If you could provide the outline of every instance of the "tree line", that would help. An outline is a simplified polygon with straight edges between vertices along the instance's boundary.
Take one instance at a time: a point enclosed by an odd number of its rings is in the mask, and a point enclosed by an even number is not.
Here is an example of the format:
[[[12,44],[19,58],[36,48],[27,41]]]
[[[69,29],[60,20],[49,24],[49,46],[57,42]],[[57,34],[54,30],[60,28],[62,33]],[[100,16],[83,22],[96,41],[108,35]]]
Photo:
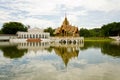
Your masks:
[[[120,35],[120,22],[115,22],[111,23],[104,25],[100,28],[96,28],[92,29],[81,28],[79,31],[79,35],[81,36],[88,37],[105,37],[112,36],[116,36]],[[49,28],[45,29],[45,32],[49,32],[51,36],[54,36],[54,31],[56,30],[51,28],[53,27],[47,27]]]
[[[114,22],[112,23],[111,23],[104,25],[100,28],[89,29],[81,28],[80,30],[80,34],[79,32],[80,36],[89,37],[105,37],[112,36],[116,36],[120,35],[120,22]]]
[[[116,36],[120,35],[120,22],[113,22],[102,26],[101,28],[97,28],[91,29],[82,28],[79,30],[79,34],[80,36],[89,37],[105,37],[112,36]],[[23,24],[19,22],[6,22],[8,23],[4,23],[0,31],[0,34],[16,34],[17,31],[27,31],[28,27]],[[45,29],[44,28],[44,32],[49,32],[50,34],[50,36],[55,36],[54,33],[55,29],[51,28],[53,27],[49,27]]]

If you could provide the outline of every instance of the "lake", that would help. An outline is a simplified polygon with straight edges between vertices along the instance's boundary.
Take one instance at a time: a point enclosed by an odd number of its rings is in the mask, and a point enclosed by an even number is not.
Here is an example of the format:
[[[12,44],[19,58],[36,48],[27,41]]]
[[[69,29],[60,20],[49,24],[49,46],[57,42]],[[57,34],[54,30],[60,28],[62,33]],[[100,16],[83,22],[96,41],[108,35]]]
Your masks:
[[[31,42],[27,43],[18,43],[20,44],[5,42],[0,42],[0,80],[120,80],[120,44],[119,44],[115,42],[86,42],[79,44],[60,44],[40,43]]]

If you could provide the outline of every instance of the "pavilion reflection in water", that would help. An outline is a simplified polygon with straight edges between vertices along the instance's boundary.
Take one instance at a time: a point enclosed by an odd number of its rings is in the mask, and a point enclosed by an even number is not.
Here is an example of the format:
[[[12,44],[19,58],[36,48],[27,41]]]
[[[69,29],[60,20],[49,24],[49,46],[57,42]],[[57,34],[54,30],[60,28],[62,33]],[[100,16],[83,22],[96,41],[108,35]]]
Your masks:
[[[61,57],[66,67],[70,59],[77,57],[78,57],[79,53],[79,49],[74,47],[68,47],[70,48],[66,47],[53,47],[56,54]]]
[[[28,42],[24,43],[19,43],[17,47],[19,49],[28,49],[29,52],[31,50],[37,52],[39,49],[39,51],[42,50],[50,50],[51,48],[51,52],[53,50],[56,54],[56,55],[60,56],[63,61],[66,67],[67,65],[70,60],[70,59],[78,57],[79,53],[79,49],[80,47],[84,47],[84,43],[76,44],[70,43],[72,44],[66,44],[56,43],[42,42]]]
[[[23,43],[18,43],[18,44],[17,48],[20,49],[28,49],[28,51],[34,50],[32,51],[44,50],[45,48],[49,48],[50,47],[50,43],[48,42],[27,42]]]

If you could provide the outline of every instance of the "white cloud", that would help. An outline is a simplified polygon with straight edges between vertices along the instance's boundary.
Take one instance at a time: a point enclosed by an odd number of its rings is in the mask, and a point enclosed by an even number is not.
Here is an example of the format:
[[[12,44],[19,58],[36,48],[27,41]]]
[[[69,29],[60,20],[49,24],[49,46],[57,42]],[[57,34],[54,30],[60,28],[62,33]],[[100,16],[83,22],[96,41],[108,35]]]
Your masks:
[[[82,23],[80,22],[81,18],[78,16],[87,16],[89,20],[90,14],[89,16],[89,11],[101,11],[107,13],[105,14],[109,14],[109,12],[120,11],[120,1],[118,0],[85,0],[63,0],[65,1],[57,0],[39,0],[6,0],[1,0],[0,3],[0,15],[3,15],[1,16],[0,17],[0,24],[3,24],[3,22],[14,21],[21,21],[26,24],[30,24],[30,25],[34,26],[36,25],[37,27],[42,26],[59,26],[59,23],[61,22],[54,22],[56,21],[60,21],[58,20],[62,17],[60,16],[64,17],[63,15],[66,11],[68,14],[68,16],[70,20],[70,22],[76,25],[81,26]],[[43,15],[56,16],[60,17],[57,19],[51,18],[51,20],[46,18],[46,17],[42,19],[34,18],[31,16],[41,16]],[[93,23],[89,24],[89,22],[84,22],[87,24],[83,26],[94,24],[96,24],[95,26],[101,25],[100,24]],[[112,19],[109,21],[113,21]],[[114,15],[116,15],[115,13]],[[89,21],[91,21],[90,19]],[[103,24],[102,22],[101,24]],[[102,21],[102,18],[101,19]],[[29,20],[31,21],[28,21]],[[104,20],[103,21],[104,23]]]
[[[23,20],[20,21],[27,25],[30,25],[33,29],[33,27],[44,28],[51,26],[56,26],[54,25],[56,24],[51,21],[42,19],[32,18],[27,18]]]
[[[78,7],[82,7],[87,10],[92,10],[105,11],[110,12],[108,11],[116,10],[120,10],[120,1],[118,0],[91,0],[93,1],[89,0],[83,0],[85,1],[81,0],[77,0],[75,1],[71,1],[71,4],[70,1],[66,4],[68,8],[69,7],[71,6],[73,8]]]
[[[0,22],[5,22],[3,21],[9,20],[10,16],[11,17],[8,12],[2,11],[0,11],[1,16],[0,17]]]

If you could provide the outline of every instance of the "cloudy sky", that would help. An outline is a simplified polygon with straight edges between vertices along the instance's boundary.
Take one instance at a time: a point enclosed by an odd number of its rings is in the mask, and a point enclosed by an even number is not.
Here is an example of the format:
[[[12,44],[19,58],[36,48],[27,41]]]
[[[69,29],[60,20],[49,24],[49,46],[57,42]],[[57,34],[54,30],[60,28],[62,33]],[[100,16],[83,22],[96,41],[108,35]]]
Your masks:
[[[63,20],[64,20],[65,14],[66,12],[68,19],[72,25],[78,26],[79,28],[83,27],[84,28],[91,28],[100,27],[104,24],[106,24],[112,22],[120,22],[120,0],[0,0],[0,29],[4,22],[15,21],[21,22],[26,25],[30,25],[33,29],[33,27],[45,28],[50,26],[54,28],[56,28],[61,25]]]

